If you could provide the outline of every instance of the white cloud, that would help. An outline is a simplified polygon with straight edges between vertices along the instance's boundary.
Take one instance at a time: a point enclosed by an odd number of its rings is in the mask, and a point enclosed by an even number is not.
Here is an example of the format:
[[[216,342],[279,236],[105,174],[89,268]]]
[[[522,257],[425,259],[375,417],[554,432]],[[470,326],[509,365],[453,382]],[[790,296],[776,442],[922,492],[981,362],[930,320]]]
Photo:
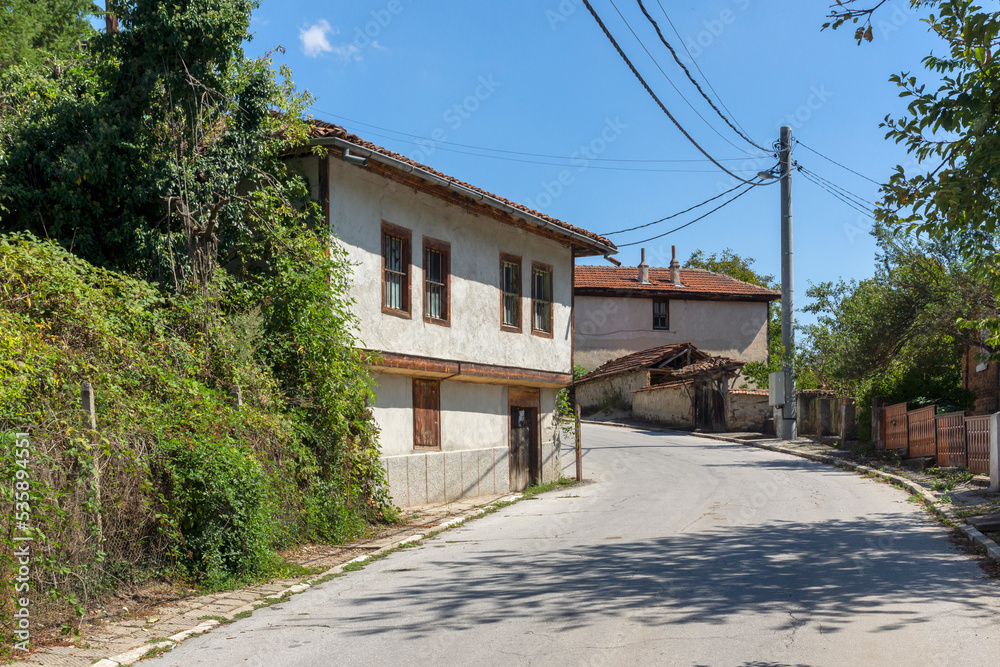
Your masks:
[[[328,33],[337,34],[325,19],[320,19],[319,22],[306,28],[300,28],[300,40],[305,54],[310,57],[317,57],[326,52],[331,52],[334,50],[327,37]]]
[[[324,19],[320,19],[316,24],[300,29],[300,39],[303,50],[307,56],[315,58],[325,53],[330,53],[344,61],[361,61],[360,49],[356,45],[349,43],[331,44],[328,37],[339,34],[339,30],[333,27]]]

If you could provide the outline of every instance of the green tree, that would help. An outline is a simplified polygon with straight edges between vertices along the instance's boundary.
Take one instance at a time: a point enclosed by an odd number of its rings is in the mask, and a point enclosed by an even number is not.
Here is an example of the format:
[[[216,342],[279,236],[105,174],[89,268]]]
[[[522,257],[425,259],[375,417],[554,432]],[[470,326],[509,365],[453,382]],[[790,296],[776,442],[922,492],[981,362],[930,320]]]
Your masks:
[[[98,7],[90,0],[7,0],[0,10],[0,68],[18,65],[34,66],[46,59],[66,59],[76,53],[83,42],[96,34],[87,19],[99,13]]]
[[[965,320],[976,317],[993,302],[993,294],[983,282],[977,279],[956,247],[946,242],[918,237],[877,225],[873,233],[880,248],[875,276],[868,280],[828,282],[810,286],[806,293],[814,301],[803,310],[817,314],[817,323],[806,326],[801,363],[825,385],[857,398],[861,412],[867,415],[873,395],[923,405],[935,403],[965,409],[971,397],[961,388],[963,352],[967,344],[978,343],[979,333],[961,324]]]
[[[888,226],[919,232],[939,242],[946,241],[961,254],[970,272],[996,292],[1000,289],[1000,233],[997,226],[1000,215],[1000,105],[996,93],[1000,86],[1000,67],[994,58],[1000,48],[1000,12],[987,10],[969,0],[910,0],[911,8],[929,10],[928,25],[944,42],[944,54],[925,57],[922,63],[934,82],[929,86],[907,71],[889,77],[900,88],[900,97],[910,100],[905,114],[897,118],[886,116],[883,125],[887,139],[903,144],[916,161],[916,166],[898,166],[882,189],[882,199],[875,215]],[[834,4],[827,27],[837,28],[848,23],[861,24],[855,36],[860,41],[872,41],[871,20],[887,2],[848,0]],[[981,312],[969,314],[972,328],[989,332],[982,346],[997,356],[1000,351],[1000,321],[990,315],[993,304],[986,304]]]

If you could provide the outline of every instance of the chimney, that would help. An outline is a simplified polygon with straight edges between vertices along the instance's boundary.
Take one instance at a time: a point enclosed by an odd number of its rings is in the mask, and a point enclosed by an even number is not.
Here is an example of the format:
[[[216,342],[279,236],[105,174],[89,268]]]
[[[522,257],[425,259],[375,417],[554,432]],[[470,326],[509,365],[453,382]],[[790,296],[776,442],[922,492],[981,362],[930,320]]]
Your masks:
[[[645,255],[645,250],[644,247],[641,251],[641,262],[638,267],[638,272],[639,282],[642,284],[650,284],[649,277],[649,267],[646,262]]]
[[[671,281],[678,286],[682,286],[680,275],[680,264],[677,259],[676,252],[676,246],[672,246],[672,259],[670,265]]]

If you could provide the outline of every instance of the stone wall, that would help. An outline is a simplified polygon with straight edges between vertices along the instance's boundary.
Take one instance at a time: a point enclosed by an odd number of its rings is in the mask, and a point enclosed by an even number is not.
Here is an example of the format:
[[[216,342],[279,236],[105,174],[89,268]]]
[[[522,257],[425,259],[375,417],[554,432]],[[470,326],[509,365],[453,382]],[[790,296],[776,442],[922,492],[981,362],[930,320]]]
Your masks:
[[[651,387],[634,392],[632,396],[632,414],[635,419],[683,429],[694,429],[694,415],[692,402],[690,394],[691,385],[672,384]]]
[[[765,432],[765,421],[772,416],[772,409],[769,405],[769,399],[768,392],[764,390],[731,390],[726,395],[726,418],[727,430],[745,432]]]
[[[647,385],[649,381],[649,375],[646,369],[610,376],[583,383],[576,387],[576,400],[584,414],[597,412],[603,403],[607,402],[613,397],[621,397],[620,409],[627,410],[631,408],[633,400],[633,393]]]

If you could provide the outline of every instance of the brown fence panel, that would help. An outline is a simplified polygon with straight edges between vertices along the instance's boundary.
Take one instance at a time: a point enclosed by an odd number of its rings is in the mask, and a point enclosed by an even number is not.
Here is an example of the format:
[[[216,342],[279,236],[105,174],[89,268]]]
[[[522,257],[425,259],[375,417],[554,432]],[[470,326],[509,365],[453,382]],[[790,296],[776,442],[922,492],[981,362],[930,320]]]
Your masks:
[[[965,417],[966,425],[968,460],[968,469],[977,474],[989,474],[990,423],[990,416],[975,416]]]
[[[906,449],[908,445],[907,412],[907,403],[883,407],[883,427],[882,432],[884,440],[884,448],[889,450],[898,449]]]
[[[937,462],[939,466],[953,467],[966,466],[967,462],[965,424],[965,412],[955,412],[947,414],[936,416],[935,421],[937,444]]]
[[[930,406],[908,412],[907,417],[909,444],[909,457],[912,458],[937,456],[936,443],[935,418],[936,406]]]

